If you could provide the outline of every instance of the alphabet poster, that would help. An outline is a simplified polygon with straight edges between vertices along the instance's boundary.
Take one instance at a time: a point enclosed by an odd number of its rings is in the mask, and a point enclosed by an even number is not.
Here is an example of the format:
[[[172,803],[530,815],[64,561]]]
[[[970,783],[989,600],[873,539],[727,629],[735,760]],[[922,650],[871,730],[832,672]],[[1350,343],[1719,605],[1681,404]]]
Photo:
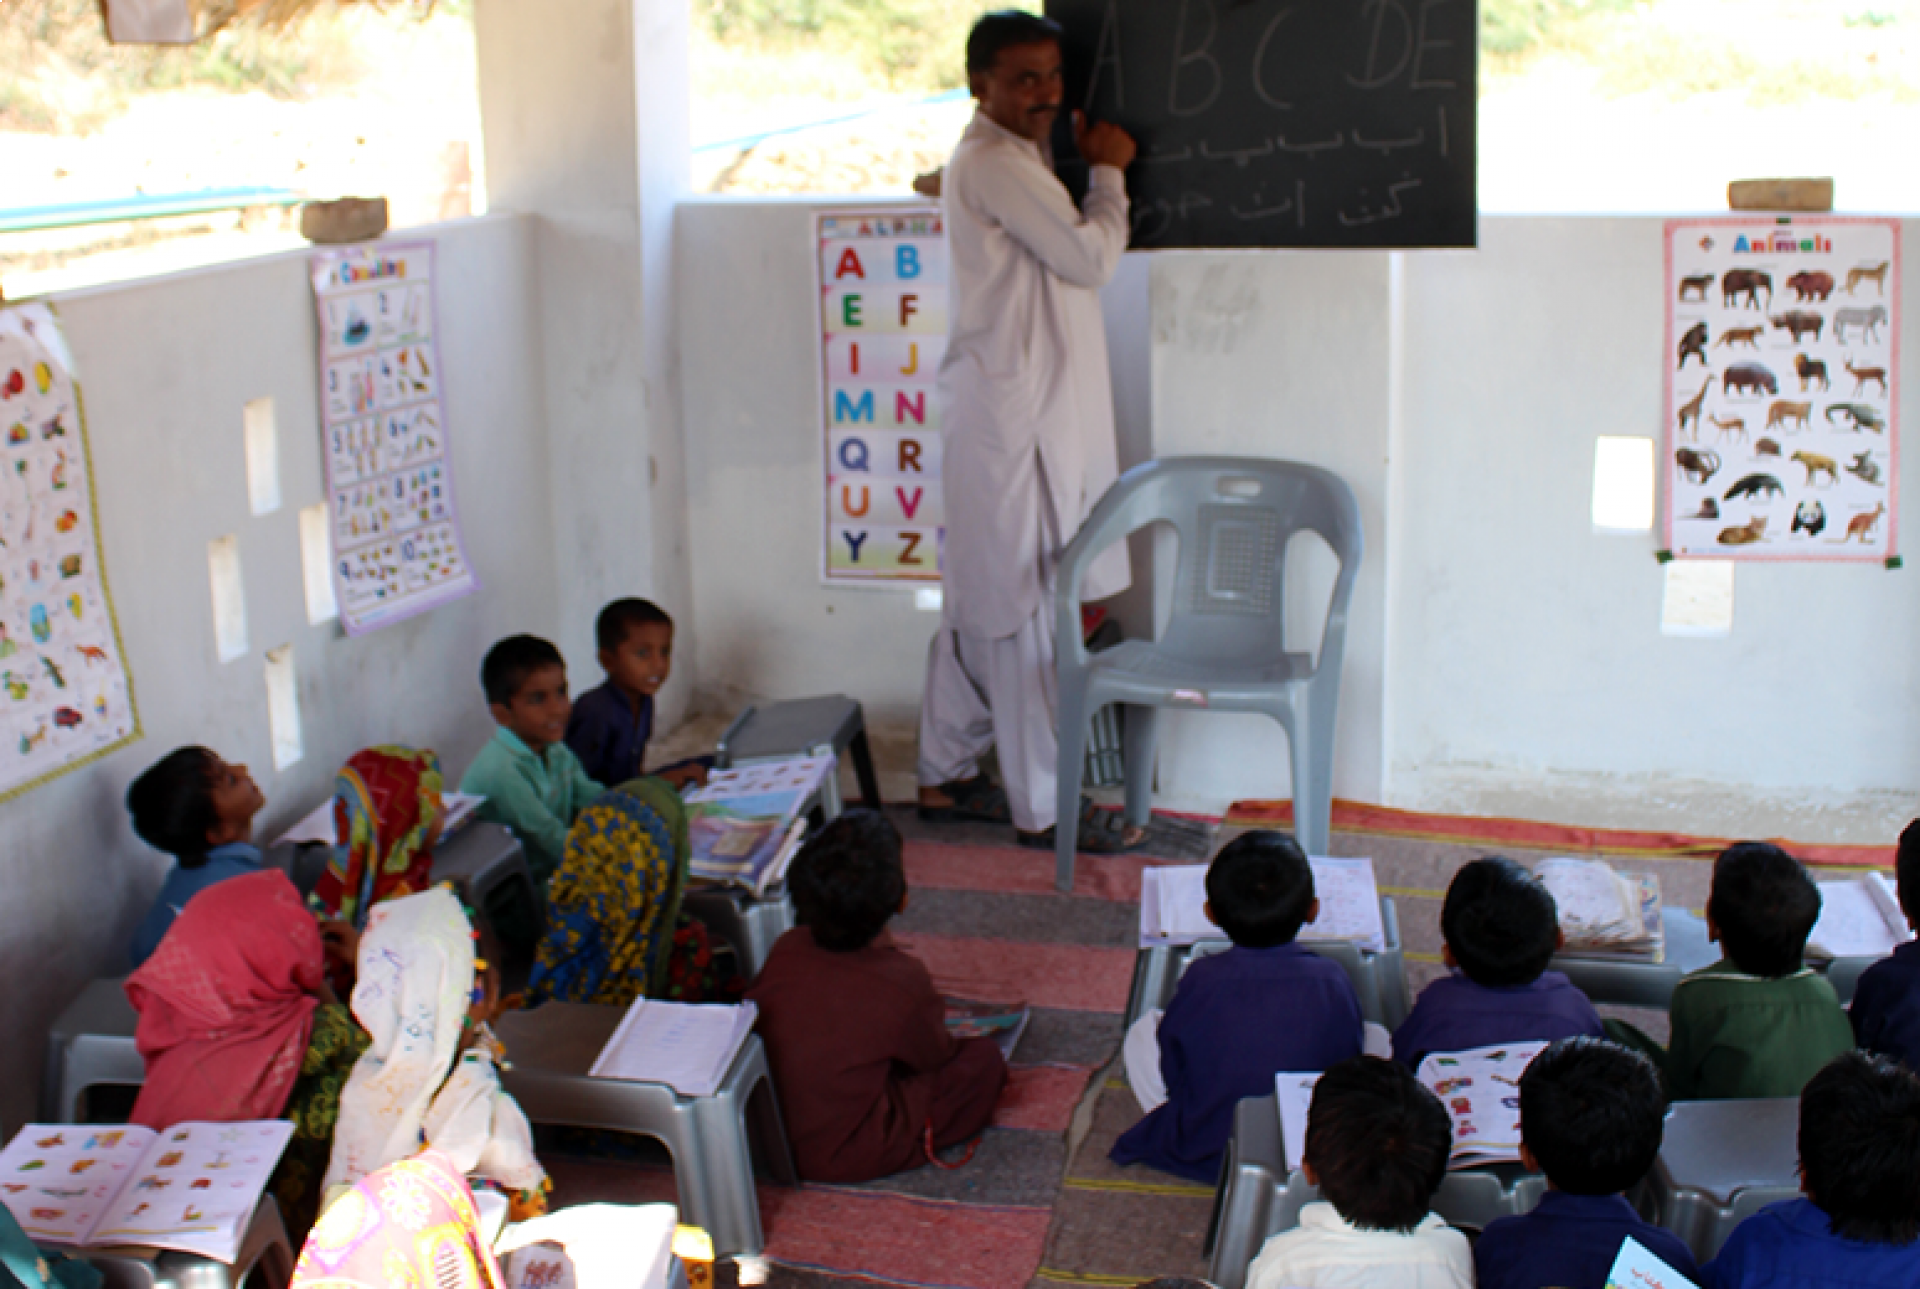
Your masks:
[[[932,204],[903,208],[897,204],[882,209],[819,214],[815,226],[821,309],[821,388],[825,469],[823,580],[833,584],[938,582],[943,533],[939,412],[935,384],[947,335],[947,254],[941,212]]]
[[[42,303],[0,308],[0,423],[6,435],[0,454],[0,800],[6,800],[140,737],[133,692],[102,565],[90,460],[80,394],[67,347],[51,309]]]
[[[368,632],[474,592],[479,585],[467,559],[455,506],[433,286],[434,248],[431,243],[381,244],[315,253],[311,263],[321,334],[321,408],[331,522],[333,583],[343,625],[350,635]]]
[[[1753,214],[1668,222],[1666,232],[1666,543],[1675,557],[1751,560],[1889,561],[1897,555],[1898,387],[1900,228],[1895,220]]]

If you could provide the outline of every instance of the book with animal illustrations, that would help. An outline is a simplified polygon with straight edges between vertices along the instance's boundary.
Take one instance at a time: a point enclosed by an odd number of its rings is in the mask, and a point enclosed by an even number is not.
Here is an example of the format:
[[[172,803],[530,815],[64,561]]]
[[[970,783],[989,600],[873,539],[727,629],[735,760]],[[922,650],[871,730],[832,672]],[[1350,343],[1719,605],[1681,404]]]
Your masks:
[[[1884,957],[1913,937],[1893,886],[1880,872],[1871,872],[1854,879],[1818,883],[1822,903],[1820,915],[1810,935],[1807,947],[1807,956],[1819,959],[1843,957]]]
[[[230,1263],[236,1255],[266,1185],[292,1133],[292,1123],[275,1120],[226,1123],[183,1122],[160,1133],[138,1125],[95,1126],[29,1124],[0,1151],[0,1200],[34,1241],[70,1247],[142,1246],[183,1251]]]
[[[1518,1081],[1529,1063],[1547,1044],[1541,1041],[1483,1047],[1460,1052],[1428,1054],[1416,1071],[1416,1078],[1436,1094],[1452,1120],[1453,1144],[1448,1167],[1459,1168],[1485,1164],[1519,1162],[1520,1126]]]

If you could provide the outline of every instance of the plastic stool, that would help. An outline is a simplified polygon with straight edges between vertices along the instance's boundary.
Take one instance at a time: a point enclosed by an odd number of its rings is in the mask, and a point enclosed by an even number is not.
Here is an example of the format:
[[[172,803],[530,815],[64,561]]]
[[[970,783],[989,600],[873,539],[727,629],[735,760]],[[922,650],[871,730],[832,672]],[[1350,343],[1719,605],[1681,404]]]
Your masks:
[[[1798,1098],[1680,1102],[1667,1112],[1662,1147],[1645,1185],[1648,1200],[1660,1224],[1684,1240],[1702,1266],[1713,1257],[1738,1223],[1767,1204],[1798,1197]]]
[[[296,1257],[274,1199],[268,1194],[260,1199],[233,1265],[189,1253],[141,1249],[109,1250],[96,1253],[82,1249],[76,1254],[101,1270],[105,1289],[237,1289],[258,1274],[254,1289],[283,1289],[290,1283]]]
[[[144,1085],[145,1067],[134,1041],[138,1015],[124,991],[124,978],[103,978],[90,982],[54,1022],[50,1031],[40,1095],[40,1118],[49,1123],[82,1122],[82,1101],[89,1088],[106,1085],[136,1087]]]
[[[804,755],[850,755],[865,808],[878,811],[882,806],[860,703],[841,694],[746,708],[723,733],[716,747],[716,765],[721,768]],[[841,813],[842,806],[836,776],[829,775],[822,793],[822,807],[829,820]]]
[[[763,899],[734,886],[690,886],[683,896],[681,909],[726,941],[735,950],[742,976],[749,980],[756,976],[778,938],[796,924],[794,907],[784,888],[776,884]]]
[[[512,1061],[503,1074],[503,1083],[532,1122],[636,1133],[660,1140],[671,1153],[683,1220],[708,1231],[720,1256],[759,1255],[765,1249],[748,1138],[754,1128],[763,1162],[776,1180],[790,1184],[798,1182],[760,1038],[749,1035],[714,1097],[688,1098],[664,1084],[594,1078],[587,1072],[625,1014],[621,1007],[556,1002],[503,1017],[496,1029]]]

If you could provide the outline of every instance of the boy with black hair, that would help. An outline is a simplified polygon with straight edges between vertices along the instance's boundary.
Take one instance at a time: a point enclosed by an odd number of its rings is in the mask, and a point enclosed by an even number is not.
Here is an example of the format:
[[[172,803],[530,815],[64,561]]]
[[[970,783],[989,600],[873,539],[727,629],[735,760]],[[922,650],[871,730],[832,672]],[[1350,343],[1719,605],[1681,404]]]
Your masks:
[[[1920,938],[1896,947],[1891,956],[1869,967],[1857,983],[1849,1014],[1858,1046],[1903,1061],[1909,1068],[1920,1072]],[[1901,834],[1897,848],[1896,875],[1899,904],[1911,929],[1920,930],[1920,820],[1914,820]]]
[[[612,787],[643,775],[645,749],[652,730],[655,696],[671,674],[674,633],[673,619],[650,600],[625,597],[607,604],[596,619],[597,658],[608,679],[574,699],[564,738],[590,778]],[[701,760],[681,762],[657,771],[657,775],[678,787],[705,781],[708,766]]]
[[[477,816],[509,826],[523,842],[532,879],[543,892],[564,853],[568,830],[579,811],[605,788],[587,775],[564,741],[570,711],[564,659],[550,642],[530,635],[516,635],[497,642],[482,660],[481,683],[497,728],[492,739],[484,745],[461,780],[460,791],[485,797]]]
[[[1708,1289],[1765,1289],[1772,1286],[1820,1289],[1909,1289],[1920,1284],[1920,1076],[1886,1058],[1850,1050],[1833,1060],[1809,1081],[1801,1095],[1798,1141],[1804,1197],[1767,1206],[1738,1226],[1704,1272]]]
[[[1658,1071],[1646,1057],[1613,1043],[1582,1035],[1554,1042],[1531,1061],[1519,1080],[1523,1164],[1546,1175],[1550,1189],[1531,1212],[1493,1221],[1473,1248],[1479,1289],[1604,1289],[1624,1239],[1631,1237],[1695,1284],[1700,1275],[1690,1250],[1677,1236],[1642,1219],[1621,1193],[1636,1185],[1654,1164],[1663,1138],[1665,1100]]]
[[[1669,1092],[1675,1100],[1796,1096],[1819,1068],[1854,1044],[1853,1031],[1829,983],[1802,963],[1803,948],[1820,911],[1820,893],[1798,861],[1775,845],[1759,842],[1734,843],[1716,860],[1706,912],[1709,939],[1722,944],[1723,959],[1682,979],[1671,1001],[1672,1037],[1665,1064]]]
[[[802,847],[787,878],[799,924],[778,939],[747,995],[759,1007],[758,1031],[763,1039],[798,1170],[809,1181],[847,1183],[871,1180],[922,1163],[940,1149],[968,1140],[986,1128],[1007,1075],[1004,1059],[992,1038],[954,1039],[945,1025],[945,1005],[923,963],[894,944],[884,928],[908,900],[900,834],[890,821],[876,812],[852,809],[830,822]]]
[[[1359,1053],[1363,1046],[1362,1018],[1353,988],[1340,967],[1295,943],[1299,929],[1318,915],[1311,866],[1295,839],[1283,833],[1255,830],[1233,840],[1213,859],[1206,876],[1206,916],[1226,933],[1234,947],[1220,954],[1192,960],[1164,1014],[1151,1012],[1132,1027],[1124,1045],[1128,1080],[1147,1115],[1117,1140],[1110,1157],[1120,1164],[1142,1163],[1206,1184],[1217,1180],[1237,1101],[1272,1091],[1275,1073],[1319,1071]]]
[[[1314,1085],[1301,1165],[1307,1182],[1318,1186],[1323,1200],[1302,1207],[1297,1228],[1271,1236],[1248,1269],[1246,1289],[1379,1287],[1383,1289],[1474,1289],[1473,1256],[1466,1236],[1429,1211],[1430,1200],[1444,1178],[1452,1144],[1451,1121],[1437,1097],[1402,1066],[1380,1058],[1361,1055],[1328,1069]]]
[[[1546,968],[1564,942],[1553,897],[1535,875],[1510,859],[1489,856],[1463,865],[1450,883],[1442,909],[1443,961],[1454,973],[1426,986],[1393,1038],[1394,1057],[1413,1070],[1429,1052],[1462,1051],[1496,1044],[1604,1035],[1601,1019],[1586,996],[1562,974]]]
[[[130,957],[136,970],[152,954],[177,915],[193,895],[225,879],[261,871],[261,851],[251,843],[252,821],[264,804],[264,796],[244,765],[226,763],[208,748],[193,746],[176,749],[137,777],[129,787],[125,800],[135,832],[143,841],[176,859],[130,945]]]

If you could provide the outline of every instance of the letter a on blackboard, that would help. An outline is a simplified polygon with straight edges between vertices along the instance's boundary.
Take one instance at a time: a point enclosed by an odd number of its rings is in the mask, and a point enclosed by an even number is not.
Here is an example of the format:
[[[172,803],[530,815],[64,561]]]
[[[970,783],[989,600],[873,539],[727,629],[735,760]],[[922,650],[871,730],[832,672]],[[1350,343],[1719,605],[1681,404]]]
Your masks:
[[[1125,111],[1123,66],[1120,58],[1118,0],[1107,0],[1103,16],[1085,107],[1089,112],[1093,107],[1103,72],[1108,66],[1112,68],[1115,111]]]

